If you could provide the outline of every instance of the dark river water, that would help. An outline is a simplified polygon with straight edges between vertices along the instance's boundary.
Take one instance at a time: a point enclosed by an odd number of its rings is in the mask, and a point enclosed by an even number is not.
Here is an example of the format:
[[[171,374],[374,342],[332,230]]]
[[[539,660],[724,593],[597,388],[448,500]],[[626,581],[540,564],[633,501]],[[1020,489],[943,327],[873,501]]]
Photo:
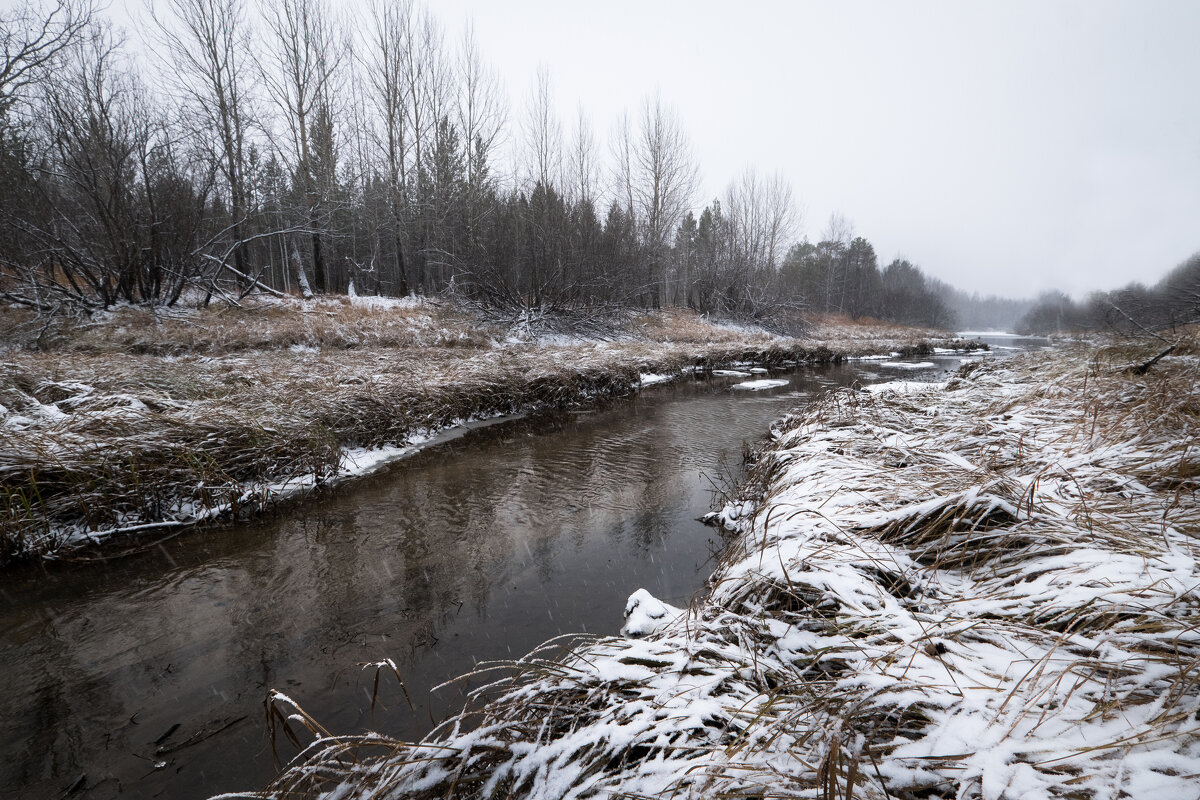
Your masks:
[[[580,632],[614,634],[621,628],[624,602],[638,587],[680,605],[703,586],[722,543],[717,532],[696,520],[710,508],[713,485],[722,486],[740,470],[743,443],[760,441],[772,421],[829,387],[897,379],[937,380],[961,361],[944,355],[920,370],[862,362],[776,374],[789,385],[759,392],[731,389],[740,379],[693,380],[650,389],[598,411],[559,414],[501,423],[422,451],[373,475],[291,506],[285,515],[231,527],[189,532],[136,555],[99,563],[23,569],[0,574],[0,798],[205,798],[215,793],[264,787],[276,771],[262,705],[268,689],[283,691],[335,733],[375,729],[400,737],[419,737],[463,701],[461,688],[430,689],[484,661],[520,656],[556,635]],[[375,672],[359,664],[392,658],[407,686],[411,707],[394,678],[383,678],[372,710]],[[1002,339],[996,345],[1025,348],[1024,341]],[[281,759],[294,753],[281,742]]]

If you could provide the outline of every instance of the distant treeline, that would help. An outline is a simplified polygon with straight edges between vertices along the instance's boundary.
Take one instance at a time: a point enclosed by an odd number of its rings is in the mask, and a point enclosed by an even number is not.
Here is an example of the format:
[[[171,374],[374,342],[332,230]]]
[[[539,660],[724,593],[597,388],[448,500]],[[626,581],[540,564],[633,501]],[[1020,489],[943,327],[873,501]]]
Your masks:
[[[1143,335],[1200,323],[1200,252],[1178,266],[1152,287],[1135,283],[1117,290],[1093,293],[1084,302],[1077,302],[1061,292],[1051,292],[1041,295],[1019,323],[1018,331],[1028,333],[1111,331],[1134,335]]]
[[[836,215],[820,242],[795,244],[798,217],[787,181],[748,169],[697,217],[692,213],[700,177],[686,134],[671,108],[656,96],[615,122],[604,157],[583,111],[567,133],[555,116],[549,75],[543,70],[518,111],[511,110],[495,73],[484,63],[470,29],[452,43],[427,9],[408,0],[369,3],[351,23],[327,0],[165,0],[148,7],[145,54],[135,52],[87,0],[19,5],[0,18],[5,46],[0,71],[0,297],[39,310],[95,310],[117,303],[172,304],[184,297],[232,298],[252,292],[450,293],[484,303],[519,309],[610,303],[649,307],[684,306],[711,313],[764,319],[802,309],[930,325],[954,324],[944,292],[906,260],[879,268],[873,246]]]

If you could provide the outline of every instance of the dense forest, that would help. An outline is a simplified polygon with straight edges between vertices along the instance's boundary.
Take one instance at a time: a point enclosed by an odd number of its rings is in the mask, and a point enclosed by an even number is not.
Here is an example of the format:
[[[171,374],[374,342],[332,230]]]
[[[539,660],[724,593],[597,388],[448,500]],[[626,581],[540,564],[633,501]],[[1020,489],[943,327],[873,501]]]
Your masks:
[[[60,0],[53,6],[24,5],[4,15],[0,97],[0,296],[34,309],[88,311],[122,303],[171,305],[185,299],[233,299],[251,293],[451,294],[502,309],[551,309],[587,305],[682,306],[709,313],[767,321],[800,309],[931,325],[952,325],[954,316],[935,284],[904,259],[880,268],[873,245],[836,214],[818,241],[797,241],[798,213],[787,180],[749,168],[696,215],[699,169],[678,116],[662,97],[650,96],[615,122],[603,149],[584,110],[569,127],[556,118],[551,76],[542,69],[524,101],[510,108],[498,77],[481,55],[470,28],[451,38],[428,9],[409,0],[373,3],[352,23],[325,0],[172,0],[152,5],[141,45],[133,46],[85,0]]]

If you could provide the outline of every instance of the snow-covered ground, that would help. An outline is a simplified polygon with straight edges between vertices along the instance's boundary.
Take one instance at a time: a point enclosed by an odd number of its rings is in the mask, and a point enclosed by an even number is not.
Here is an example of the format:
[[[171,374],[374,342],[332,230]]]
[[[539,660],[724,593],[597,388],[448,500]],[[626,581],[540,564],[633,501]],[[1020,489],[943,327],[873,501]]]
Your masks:
[[[358,742],[322,736],[278,787],[279,796],[302,786],[328,798],[433,796],[561,798],[762,796],[1032,800],[1037,798],[1200,797],[1200,551],[1197,491],[1200,393],[1192,356],[1164,359],[1150,375],[1133,378],[1098,358],[1065,355],[972,364],[942,385],[902,383],[866,391],[838,390],[779,424],[746,483],[747,497],[728,505],[719,517],[734,537],[702,603],[676,610],[641,590],[629,598],[624,636],[589,640],[563,659],[535,652],[479,697],[482,715],[448,723],[420,746],[374,737]],[[352,763],[345,754],[355,743],[392,750],[393,756]]]

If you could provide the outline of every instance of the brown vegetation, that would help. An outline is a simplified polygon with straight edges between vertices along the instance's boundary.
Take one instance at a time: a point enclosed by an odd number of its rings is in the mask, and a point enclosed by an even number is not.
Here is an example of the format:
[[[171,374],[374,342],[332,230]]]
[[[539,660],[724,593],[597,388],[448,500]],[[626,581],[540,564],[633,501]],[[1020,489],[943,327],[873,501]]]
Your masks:
[[[905,340],[871,338],[871,329],[837,328],[831,337],[800,341],[713,325],[694,313],[627,314],[610,323],[605,339],[530,336],[435,302],[371,306],[367,300],[340,299],[301,304],[262,303],[253,307],[159,313],[127,307],[73,327],[55,319],[49,327],[9,311],[0,323],[12,344],[0,361],[0,563],[54,552],[122,530],[190,523],[201,518],[256,509],[288,489],[305,488],[338,478],[344,448],[397,444],[472,419],[595,401],[632,392],[642,372],[681,374],[685,366],[701,370],[743,361],[775,366],[798,361],[827,361],[858,353],[919,346],[921,332],[907,331]]]

